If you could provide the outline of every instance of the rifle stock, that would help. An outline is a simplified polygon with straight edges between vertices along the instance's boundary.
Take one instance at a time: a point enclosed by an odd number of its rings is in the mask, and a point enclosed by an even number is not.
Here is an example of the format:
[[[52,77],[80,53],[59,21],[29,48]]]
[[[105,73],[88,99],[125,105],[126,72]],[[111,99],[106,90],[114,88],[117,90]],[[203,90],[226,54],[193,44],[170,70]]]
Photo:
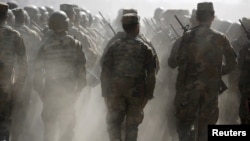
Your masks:
[[[239,21],[241,25],[241,26],[245,32],[247,36],[247,37],[250,41],[250,34],[248,30],[246,28],[241,20],[239,18]]]
[[[188,32],[189,25],[184,26],[176,15],[174,15],[175,18],[180,25],[181,27],[184,31],[184,34],[187,30]]]

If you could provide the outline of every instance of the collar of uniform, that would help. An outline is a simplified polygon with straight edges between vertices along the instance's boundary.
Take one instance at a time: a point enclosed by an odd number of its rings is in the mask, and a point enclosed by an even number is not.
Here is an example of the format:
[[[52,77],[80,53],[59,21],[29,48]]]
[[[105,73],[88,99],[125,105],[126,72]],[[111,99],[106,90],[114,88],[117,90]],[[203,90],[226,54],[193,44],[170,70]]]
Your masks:
[[[201,23],[199,26],[199,27],[203,27],[210,28],[210,24],[205,23]]]
[[[137,35],[127,34],[126,32],[126,38],[134,38],[138,37],[138,33]]]
[[[63,35],[67,35],[69,33],[66,31],[54,31],[55,33],[55,35],[61,35],[59,36]]]

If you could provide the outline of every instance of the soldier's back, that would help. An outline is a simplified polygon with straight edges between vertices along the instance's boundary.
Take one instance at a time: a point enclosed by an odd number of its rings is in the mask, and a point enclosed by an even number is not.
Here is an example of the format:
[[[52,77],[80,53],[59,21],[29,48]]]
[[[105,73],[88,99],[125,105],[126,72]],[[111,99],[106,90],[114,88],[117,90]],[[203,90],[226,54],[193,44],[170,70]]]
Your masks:
[[[112,44],[110,48],[110,52],[112,53],[114,67],[113,68],[113,72],[115,75],[127,77],[144,77],[145,73],[145,67],[144,69],[145,64],[146,54],[146,50],[150,50],[150,48],[144,42],[137,38],[133,39],[134,38],[123,38],[116,41]]]
[[[75,74],[74,70],[78,57],[77,55],[79,51],[83,51],[81,49],[81,43],[77,40],[72,37],[72,36],[64,34],[65,35],[60,35],[52,34],[42,45],[39,54],[40,57],[42,57],[45,64],[45,69],[47,72],[46,74],[55,79],[60,78],[71,77]]]
[[[225,46],[225,45],[229,45],[229,43],[225,35],[210,28],[206,26],[199,26],[189,31],[184,35],[182,45],[187,46],[179,48],[181,49],[183,54],[181,54],[185,56],[189,59],[183,60],[184,62],[190,65],[188,70],[191,75],[195,74],[195,75],[199,73],[200,76],[204,76],[208,79],[212,76],[216,76],[220,75],[220,71],[223,53]]]

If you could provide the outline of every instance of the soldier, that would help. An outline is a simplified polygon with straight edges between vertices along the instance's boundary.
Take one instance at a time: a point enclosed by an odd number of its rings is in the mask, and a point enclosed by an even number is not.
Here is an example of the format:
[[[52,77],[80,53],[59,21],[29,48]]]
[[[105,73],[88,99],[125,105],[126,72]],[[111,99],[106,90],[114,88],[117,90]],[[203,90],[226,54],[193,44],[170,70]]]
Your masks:
[[[8,9],[8,13],[7,24],[8,25],[12,27],[14,26],[15,22],[15,17],[12,11],[13,10]]]
[[[221,76],[229,73],[236,67],[236,56],[228,39],[224,34],[210,28],[214,17],[214,12],[213,3],[209,2],[197,3],[196,17],[199,23],[199,25],[186,32],[181,39],[182,40],[178,47],[171,49],[176,51],[175,54],[172,50],[169,60],[169,65],[172,69],[178,67],[178,73],[176,83],[176,93],[174,102],[177,122],[176,123],[178,135],[180,141],[191,141],[195,140],[200,141],[207,141],[207,125],[217,123],[219,113],[218,104],[218,98],[221,82],[222,84]]]
[[[250,23],[250,19],[248,18],[243,18],[242,21],[246,30],[244,35],[242,35],[246,37],[241,37],[241,41],[239,37],[239,40],[235,43],[238,43],[238,47],[236,46],[238,50],[237,50],[239,54],[237,60],[238,58],[238,78],[236,82],[238,82],[238,86],[240,94],[240,102],[239,111],[240,123],[243,124],[250,124],[250,65],[250,41],[249,43],[250,37],[249,31]],[[242,39],[244,38],[245,40]]]
[[[143,122],[143,110],[148,100],[152,99],[155,85],[156,66],[155,61],[154,54],[151,47],[148,46],[142,39],[138,38],[139,30],[139,18],[137,14],[134,13],[124,14],[121,21],[124,29],[126,33],[125,37],[115,41],[110,45],[106,54],[104,54],[102,66],[101,78],[102,96],[104,97],[106,105],[108,109],[107,119],[108,129],[108,133],[111,141],[120,141],[124,139],[122,139],[121,130],[122,123],[125,119],[125,141],[137,141],[138,128],[139,124]]]
[[[10,1],[12,2],[7,2],[8,5],[10,10],[14,9],[18,7],[18,3],[14,1]]]
[[[25,6],[24,9],[28,14],[30,18],[30,22],[29,25],[26,26],[30,27],[33,30],[35,30],[43,40],[44,36],[43,29],[38,25],[39,21],[41,15],[38,7],[34,5],[28,5],[30,6]]]
[[[16,30],[22,35],[24,43],[26,50],[27,57],[28,63],[28,73],[30,77],[32,67],[36,53],[37,53],[40,42],[40,38],[39,37],[36,33],[25,25],[25,10],[24,10],[21,8],[17,8],[12,10],[15,16],[15,25],[12,27]],[[29,80],[29,88],[23,90],[23,97],[25,97],[25,102],[21,105],[14,105],[13,110],[13,116],[12,133],[13,131],[12,141],[17,141],[20,136],[22,133],[22,131],[26,131],[28,130],[23,130],[24,123],[27,113],[30,102],[31,92],[31,88],[32,84]]]
[[[40,19],[39,17],[39,22],[38,23],[43,30],[47,30],[48,28],[47,24],[48,22],[49,14],[47,10],[44,6],[40,6],[42,7],[38,7],[41,14]]]
[[[139,33],[138,36],[141,40],[145,42],[149,47],[151,47],[152,50],[154,54],[154,56],[156,63],[156,73],[158,72],[160,68],[158,56],[156,51],[153,45],[143,34]],[[117,33],[116,34],[116,35],[110,39],[105,48],[104,49],[104,53],[102,54],[105,54],[112,43],[118,39],[124,38],[126,36],[126,32],[122,31]],[[125,14],[132,13],[137,14],[137,10],[133,9],[123,9],[123,15]],[[103,61],[102,59],[104,58],[101,58],[101,62]]]
[[[0,57],[0,84],[1,97],[0,108],[0,140],[4,140],[9,141],[11,121],[12,105],[21,104],[22,102],[22,96],[20,93],[22,90],[27,74],[27,61],[26,52],[22,37],[20,33],[6,25],[7,15],[8,9],[8,5],[4,3],[0,3],[0,46],[1,50]]]
[[[50,16],[54,11],[54,7],[52,6],[45,6],[45,7],[48,12],[48,16]]]
[[[67,15],[70,21],[69,22],[69,34],[73,36],[83,44],[83,50],[86,56],[87,62],[87,67],[88,69],[92,69],[95,65],[97,58],[98,58],[98,54],[95,52],[93,48],[94,48],[93,44],[88,36],[86,35],[78,29],[76,28],[74,24],[76,13],[74,7],[76,6],[69,4],[61,4],[60,6],[60,10],[64,11]]]
[[[240,50],[239,54],[238,63],[239,63],[238,67],[240,70],[240,74],[238,86],[239,86],[240,94],[240,100],[239,115],[241,124],[250,124],[250,44],[249,42]]]
[[[12,27],[16,30],[21,34],[24,40],[25,48],[26,46],[26,51],[28,59],[28,64],[29,66],[34,63],[34,59],[36,54],[38,50],[39,45],[41,41],[40,37],[36,32],[25,25],[25,15],[26,11],[24,9],[20,8],[17,8],[12,10],[13,14],[14,12],[15,18],[15,25]]]
[[[57,11],[52,14],[49,18],[49,22],[48,23],[49,27],[53,32],[53,34],[49,36],[41,46],[39,51],[35,65],[35,76],[34,83],[36,91],[39,93],[40,98],[43,103],[42,119],[44,124],[44,141],[56,141],[57,133],[59,133],[59,141],[71,141],[74,136],[74,130],[76,122],[75,107],[75,103],[78,98],[81,91],[86,85],[86,67],[85,69],[86,61],[85,56],[83,51],[81,43],[72,36],[67,33],[69,24],[69,20],[65,12],[61,11]]]

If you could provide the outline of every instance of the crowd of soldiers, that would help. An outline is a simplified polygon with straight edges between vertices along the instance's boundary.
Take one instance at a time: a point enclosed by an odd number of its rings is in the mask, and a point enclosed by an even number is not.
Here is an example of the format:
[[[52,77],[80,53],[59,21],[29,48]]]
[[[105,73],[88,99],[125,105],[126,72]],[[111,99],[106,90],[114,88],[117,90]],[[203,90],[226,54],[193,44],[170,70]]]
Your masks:
[[[97,85],[100,85],[107,109],[107,131],[111,141],[136,141],[138,137],[138,127],[144,120],[144,110],[149,100],[153,99],[151,103],[161,105],[151,108],[151,114],[160,114],[166,127],[163,140],[169,139],[173,141],[204,141],[207,137],[206,125],[211,124],[250,124],[250,83],[249,79],[250,65],[249,39],[250,19],[245,17],[241,18],[239,23],[223,20],[215,16],[215,11],[211,2],[199,3],[191,12],[186,9],[166,9],[162,7],[156,8],[152,17],[142,18],[136,9],[120,9],[115,20],[106,19],[100,11],[96,16],[87,9],[74,4],[59,4],[59,11],[50,6],[42,6],[28,5],[20,8],[17,3],[8,2],[0,4],[0,87],[1,94],[0,117],[0,140],[22,141],[21,136],[27,136],[31,138],[31,125],[37,120],[28,117],[35,115],[36,111],[32,107],[32,101],[34,104],[37,100],[33,93],[39,97],[43,104],[41,117],[44,125],[44,141],[68,141],[73,140],[76,120],[75,104],[83,89],[96,89]]]

